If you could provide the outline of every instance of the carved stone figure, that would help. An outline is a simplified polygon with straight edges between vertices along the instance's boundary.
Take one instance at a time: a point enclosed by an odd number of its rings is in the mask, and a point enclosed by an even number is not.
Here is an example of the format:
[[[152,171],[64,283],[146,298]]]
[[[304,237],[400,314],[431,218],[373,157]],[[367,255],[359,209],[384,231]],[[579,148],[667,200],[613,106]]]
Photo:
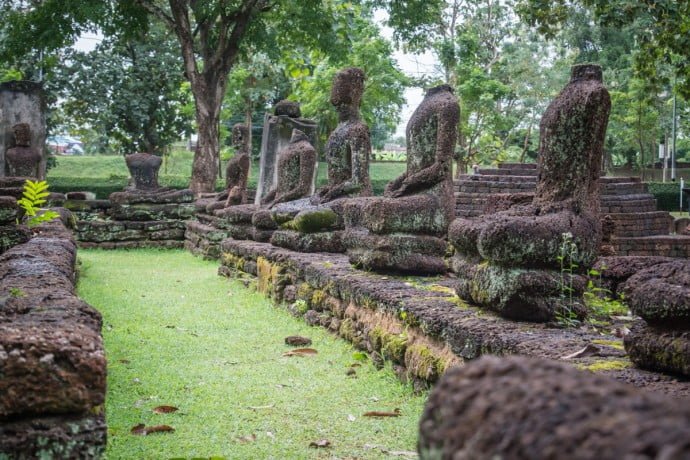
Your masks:
[[[201,203],[205,203],[204,208],[206,212],[211,213],[218,209],[247,203],[247,185],[250,167],[250,154],[249,150],[250,130],[246,124],[238,123],[232,127],[232,144],[236,154],[229,161],[226,167],[226,190],[216,195],[212,195],[208,198],[197,200]]]
[[[39,177],[39,165],[42,158],[41,153],[35,148],[31,147],[31,130],[29,124],[25,123],[20,123],[13,126],[12,130],[14,134],[16,146],[7,150],[5,159],[8,176],[35,178]]]
[[[277,204],[303,198],[309,195],[312,184],[316,162],[316,152],[305,133],[294,128],[289,146],[279,153],[277,165],[277,179],[275,185],[261,201],[261,205],[271,208]]]
[[[540,124],[540,146],[537,169],[538,173],[536,194],[531,204],[518,206],[477,219],[457,218],[450,227],[449,238],[456,250],[454,266],[459,278],[458,293],[464,299],[495,310],[505,316],[522,320],[548,321],[564,310],[582,317],[584,310],[578,303],[567,305],[563,298],[578,299],[584,287],[583,280],[574,275],[569,296],[563,296],[560,270],[576,267],[581,271],[592,265],[598,254],[602,236],[599,212],[599,181],[604,141],[610,108],[610,97],[602,82],[601,67],[594,65],[573,66],[571,80],[547,109]]]
[[[384,197],[359,198],[350,200],[345,204],[345,219],[346,231],[343,239],[351,262],[374,270],[392,270],[423,273],[438,273],[447,270],[443,259],[446,245],[442,239],[454,214],[454,202],[452,178],[452,159],[457,137],[457,125],[459,121],[459,105],[448,84],[429,89],[424,99],[412,116],[407,127],[407,171],[387,185]]]
[[[345,252],[341,240],[343,225],[343,204],[349,197],[367,196],[371,194],[371,188],[369,176],[369,161],[371,154],[371,147],[368,127],[360,118],[359,109],[364,88],[365,74],[360,68],[347,68],[338,72],[334,78],[331,94],[331,102],[338,112],[339,122],[327,141],[325,155],[327,160],[328,176],[328,184],[320,189],[308,200],[300,200],[275,207],[272,218],[283,228],[273,234],[271,241],[274,245],[302,252]]]
[[[161,157],[147,153],[135,153],[126,155],[125,160],[131,176],[135,190],[144,191],[153,191],[161,188],[158,182],[158,174],[162,161]]]
[[[293,129],[297,129],[305,133],[311,144],[316,147],[318,138],[316,122],[301,117],[299,102],[283,100],[274,107],[274,114],[265,114],[262,138],[258,181],[254,203],[260,203],[276,182],[277,173],[276,167],[278,154],[290,143]],[[311,194],[313,190],[313,182],[310,190]]]
[[[368,126],[361,120],[359,109],[364,89],[365,74],[360,68],[347,68],[338,72],[334,79],[330,98],[331,104],[337,109],[339,122],[337,127],[331,134],[327,142],[325,152],[328,165],[328,184],[320,189],[312,198],[311,202],[315,204],[324,203],[342,197],[367,196],[371,194],[371,187],[369,175],[369,162],[371,154],[371,146]]]

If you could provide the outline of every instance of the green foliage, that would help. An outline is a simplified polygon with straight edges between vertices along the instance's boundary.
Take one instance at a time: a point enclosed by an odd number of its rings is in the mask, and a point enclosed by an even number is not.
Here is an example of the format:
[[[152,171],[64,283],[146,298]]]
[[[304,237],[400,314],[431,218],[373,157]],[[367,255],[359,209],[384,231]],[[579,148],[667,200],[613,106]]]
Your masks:
[[[179,52],[179,44],[158,24],[154,23],[140,36],[128,38],[107,37],[93,51],[86,53],[73,50],[65,51],[64,64],[55,67],[45,86],[59,97],[59,120],[54,120],[61,124],[63,129],[79,132],[83,126],[88,126],[107,142],[99,148],[126,153],[141,151],[160,154],[164,153],[172,143],[191,133],[193,117],[181,109],[192,103],[192,98],[187,85],[183,85],[182,62]]]
[[[31,228],[60,217],[60,215],[55,211],[43,209],[39,207],[47,202],[46,198],[50,195],[47,182],[43,181],[35,181],[27,180],[24,185],[22,197],[16,202],[24,211],[23,221],[27,226]]]
[[[563,327],[577,327],[580,323],[575,312],[575,303],[573,283],[573,277],[579,267],[577,263],[578,248],[571,233],[563,233],[561,236],[561,243],[557,260],[560,266],[560,282],[561,296],[564,300],[563,304],[564,308],[556,313],[556,322]]]
[[[680,205],[680,186],[678,182],[668,182],[664,183],[658,182],[647,182],[648,191],[653,194],[657,202],[657,209],[672,212],[683,211],[679,209]],[[684,198],[684,206],[687,210],[687,200]]]

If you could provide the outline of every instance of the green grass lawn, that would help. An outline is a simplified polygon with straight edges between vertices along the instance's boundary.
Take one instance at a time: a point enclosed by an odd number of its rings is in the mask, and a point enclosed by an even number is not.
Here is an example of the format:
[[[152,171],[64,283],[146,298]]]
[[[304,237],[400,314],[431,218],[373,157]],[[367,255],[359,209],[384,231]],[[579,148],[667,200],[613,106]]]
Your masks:
[[[217,262],[202,261],[182,251],[106,251],[84,250],[79,253],[81,263],[78,289],[80,296],[104,314],[103,332],[108,362],[108,387],[106,411],[109,430],[107,459],[152,459],[221,457],[231,459],[372,458],[409,458],[406,452],[415,450],[417,426],[426,395],[414,396],[411,387],[398,382],[389,368],[378,371],[366,360],[352,377],[345,374],[356,361],[352,346],[320,328],[311,328],[237,280],[227,280],[216,275]],[[284,336],[299,335],[310,337],[319,354],[306,357],[284,357]],[[138,424],[172,426],[176,431],[142,436],[130,435],[130,429]],[[362,417],[366,411],[392,411],[399,407],[402,416],[381,419]],[[173,414],[156,414],[151,410],[163,404],[180,408]],[[329,440],[332,447],[324,449],[309,448],[309,443],[323,439]]]
[[[121,190],[127,183],[129,175],[123,156],[66,156],[57,158],[57,166],[48,171],[48,181],[51,186],[51,190],[61,192],[80,190],[96,191],[100,198],[105,198],[114,191]],[[192,157],[192,152],[177,150],[166,158],[159,173],[159,177],[161,185],[183,188],[187,186],[191,177]],[[374,188],[377,193],[382,193],[385,184],[402,173],[406,167],[405,163],[372,163],[370,167],[370,174]],[[255,188],[259,175],[259,161],[253,161],[250,173],[249,188]],[[317,184],[321,185],[326,183],[327,179],[326,163],[321,161],[319,167]],[[217,184],[218,189],[222,189],[225,180],[219,180]]]

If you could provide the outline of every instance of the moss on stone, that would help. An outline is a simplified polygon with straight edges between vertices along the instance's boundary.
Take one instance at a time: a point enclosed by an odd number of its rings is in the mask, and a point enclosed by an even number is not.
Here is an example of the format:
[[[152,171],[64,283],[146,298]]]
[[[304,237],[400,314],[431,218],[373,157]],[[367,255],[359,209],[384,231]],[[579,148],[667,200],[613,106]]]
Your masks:
[[[327,297],[327,293],[323,290],[315,289],[311,297],[311,305],[314,310],[321,311],[325,310],[325,305]]]
[[[337,222],[337,214],[330,209],[320,209],[307,212],[303,212],[299,214],[292,220],[283,224],[282,227],[288,229],[294,230],[303,233],[314,233],[332,228]]]
[[[394,334],[388,334],[384,339],[381,349],[381,353],[384,357],[397,363],[404,363],[405,355],[407,347],[408,339],[407,335],[403,333],[398,335]]]
[[[270,296],[274,296],[279,292],[278,288],[284,285],[286,280],[284,275],[285,269],[278,264],[272,263],[263,257],[257,257],[257,272],[258,284],[257,282],[258,291]]]
[[[314,290],[308,283],[303,282],[298,285],[296,297],[303,300],[308,302],[311,301],[312,295]]]
[[[622,340],[610,340],[600,339],[591,340],[593,344],[602,345],[614,348],[620,350],[624,350],[624,346],[623,345]]]
[[[340,323],[339,333],[341,337],[349,341],[353,341],[356,333],[355,322],[350,318],[346,318]]]
[[[439,369],[443,367],[439,360],[426,345],[418,344],[413,344],[408,346],[405,352],[404,359],[405,365],[409,374],[430,382],[436,381],[439,376]]]
[[[579,369],[586,370],[596,373],[601,372],[616,370],[620,370],[632,367],[632,363],[630,361],[621,359],[614,359],[610,360],[598,360],[590,364],[578,366]]]

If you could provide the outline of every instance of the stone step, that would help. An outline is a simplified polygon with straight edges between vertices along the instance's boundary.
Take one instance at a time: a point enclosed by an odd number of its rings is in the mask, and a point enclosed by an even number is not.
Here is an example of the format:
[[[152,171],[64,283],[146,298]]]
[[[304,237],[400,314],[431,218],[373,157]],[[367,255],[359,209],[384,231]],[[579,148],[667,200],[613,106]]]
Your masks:
[[[538,175],[536,169],[512,169],[489,168],[485,169],[480,169],[477,175],[515,175],[534,176]]]
[[[505,169],[526,170],[536,170],[538,164],[534,163],[521,163],[506,162],[498,164],[498,169]]]
[[[659,235],[668,235],[672,232],[673,224],[673,217],[665,211],[656,211],[654,212],[620,213],[611,213],[609,214],[613,219],[616,225],[614,235],[618,237],[643,237]]]
[[[690,236],[667,235],[661,236],[637,237],[630,237],[614,238],[613,242],[617,255],[622,256],[659,256],[683,258],[690,258]]]

